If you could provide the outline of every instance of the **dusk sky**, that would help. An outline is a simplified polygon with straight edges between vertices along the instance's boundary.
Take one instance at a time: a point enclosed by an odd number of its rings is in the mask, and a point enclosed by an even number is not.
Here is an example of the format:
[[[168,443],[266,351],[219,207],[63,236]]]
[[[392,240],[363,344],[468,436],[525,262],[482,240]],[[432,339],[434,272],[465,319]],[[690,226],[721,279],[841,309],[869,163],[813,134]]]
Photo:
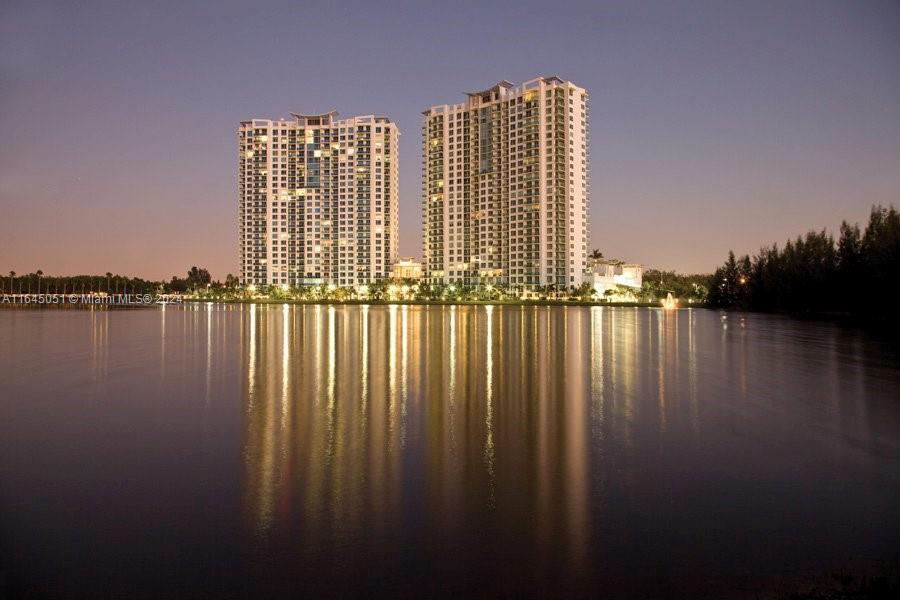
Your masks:
[[[216,279],[237,271],[237,127],[240,120],[335,110],[345,116],[374,113],[390,116],[400,127],[400,255],[421,256],[421,111],[433,105],[463,101],[465,91],[483,89],[505,79],[515,82],[556,74],[590,91],[590,240],[608,256],[686,272],[711,272],[731,248],[742,254],[813,228],[836,230],[841,220],[864,221],[872,204],[900,204],[900,2],[560,2],[444,2],[440,3],[342,2],[68,2],[3,2],[0,9],[0,209],[0,269],[55,274],[113,272],[155,279],[183,273],[193,264],[208,267]]]

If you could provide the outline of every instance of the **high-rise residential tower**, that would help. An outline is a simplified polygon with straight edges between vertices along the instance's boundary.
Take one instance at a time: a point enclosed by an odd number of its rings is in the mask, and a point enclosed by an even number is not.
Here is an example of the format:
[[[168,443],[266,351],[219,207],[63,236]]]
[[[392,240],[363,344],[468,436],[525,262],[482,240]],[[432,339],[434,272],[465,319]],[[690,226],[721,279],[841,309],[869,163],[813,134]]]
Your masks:
[[[524,288],[551,285],[565,287],[582,284],[586,265],[588,171],[588,95],[585,89],[555,77],[533,79],[517,86],[505,81],[483,91],[468,93],[465,103],[435,106],[424,112],[423,137],[423,246],[426,280],[432,283],[486,284],[497,283]]]
[[[238,131],[239,167],[239,211],[241,282],[250,285],[301,285],[330,284],[342,286],[362,285],[390,276],[392,264],[397,258],[398,228],[398,128],[387,117],[363,116],[339,120],[335,112],[324,114],[306,115],[293,114],[291,119],[271,120],[255,119],[241,122]]]

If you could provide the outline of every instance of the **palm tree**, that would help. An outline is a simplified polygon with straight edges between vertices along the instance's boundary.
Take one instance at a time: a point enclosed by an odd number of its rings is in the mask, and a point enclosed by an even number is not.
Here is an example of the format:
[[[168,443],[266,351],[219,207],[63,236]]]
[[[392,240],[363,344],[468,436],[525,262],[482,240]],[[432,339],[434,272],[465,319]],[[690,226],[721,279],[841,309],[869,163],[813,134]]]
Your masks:
[[[38,288],[37,293],[40,294],[41,292],[41,279],[43,275],[43,271],[40,269],[36,270],[36,274],[38,278]]]
[[[16,275],[15,271],[10,270],[12,271],[9,271],[10,285],[10,294],[14,293],[13,292],[13,279]]]
[[[595,248],[590,252],[589,257],[589,258],[598,260],[603,258],[603,254],[600,250]]]
[[[112,274],[111,272],[107,272],[106,274],[107,282],[107,290],[108,294],[110,290],[110,280],[112,276]]]

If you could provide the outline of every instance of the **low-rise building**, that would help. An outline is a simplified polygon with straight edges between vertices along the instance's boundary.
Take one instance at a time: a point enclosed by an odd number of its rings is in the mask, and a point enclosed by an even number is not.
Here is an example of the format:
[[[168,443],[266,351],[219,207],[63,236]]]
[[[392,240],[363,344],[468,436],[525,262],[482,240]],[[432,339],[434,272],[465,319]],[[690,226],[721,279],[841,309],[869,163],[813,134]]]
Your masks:
[[[642,265],[635,263],[626,263],[622,261],[611,259],[589,259],[586,279],[593,287],[597,295],[603,298],[608,290],[616,290],[618,286],[623,286],[639,290],[642,286],[642,277],[643,269]]]
[[[393,264],[391,278],[394,280],[405,280],[403,279],[418,280],[423,278],[423,263],[409,256],[408,258],[402,258]]]

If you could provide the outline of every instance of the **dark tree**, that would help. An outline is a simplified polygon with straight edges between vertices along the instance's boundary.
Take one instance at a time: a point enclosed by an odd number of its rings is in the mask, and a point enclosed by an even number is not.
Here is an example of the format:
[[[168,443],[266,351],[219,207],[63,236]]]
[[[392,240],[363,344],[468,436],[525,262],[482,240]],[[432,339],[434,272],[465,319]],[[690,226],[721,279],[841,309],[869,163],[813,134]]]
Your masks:
[[[731,251],[725,264],[717,269],[710,288],[709,303],[714,306],[747,308],[754,310],[800,313],[841,313],[882,320],[897,318],[889,303],[867,300],[864,305],[856,291],[862,287],[879,290],[893,290],[894,280],[900,272],[900,214],[893,207],[885,208],[879,206],[872,209],[867,227],[861,235],[859,225],[841,224],[838,243],[825,231],[812,231],[787,242],[782,250],[775,246],[761,249],[752,260],[746,256],[737,261]]]

